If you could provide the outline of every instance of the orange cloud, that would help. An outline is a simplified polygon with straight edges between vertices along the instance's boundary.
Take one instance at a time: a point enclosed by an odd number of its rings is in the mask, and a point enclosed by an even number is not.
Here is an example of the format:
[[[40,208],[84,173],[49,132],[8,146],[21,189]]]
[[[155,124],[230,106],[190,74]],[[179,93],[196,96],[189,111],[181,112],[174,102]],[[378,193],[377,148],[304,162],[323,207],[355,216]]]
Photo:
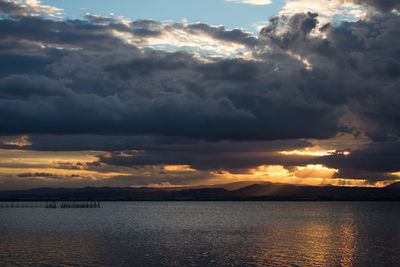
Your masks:
[[[166,165],[165,167],[164,165],[164,170],[168,171],[172,171],[179,172],[188,171],[192,172],[196,171],[196,170],[192,168],[191,169],[189,165]]]
[[[281,151],[278,153],[285,155],[291,155],[310,156],[326,156],[334,154],[337,151],[335,150],[330,150],[324,149],[318,146],[314,146],[316,147],[307,148],[299,150],[285,151]]]

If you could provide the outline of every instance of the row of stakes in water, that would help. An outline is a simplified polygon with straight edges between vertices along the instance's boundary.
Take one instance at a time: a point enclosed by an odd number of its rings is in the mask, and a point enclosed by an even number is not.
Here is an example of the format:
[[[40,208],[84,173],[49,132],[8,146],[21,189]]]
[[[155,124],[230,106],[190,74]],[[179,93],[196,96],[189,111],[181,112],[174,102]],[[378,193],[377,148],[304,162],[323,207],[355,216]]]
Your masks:
[[[98,201],[93,200],[91,201],[1,201],[0,204],[0,208],[100,208],[100,202]]]

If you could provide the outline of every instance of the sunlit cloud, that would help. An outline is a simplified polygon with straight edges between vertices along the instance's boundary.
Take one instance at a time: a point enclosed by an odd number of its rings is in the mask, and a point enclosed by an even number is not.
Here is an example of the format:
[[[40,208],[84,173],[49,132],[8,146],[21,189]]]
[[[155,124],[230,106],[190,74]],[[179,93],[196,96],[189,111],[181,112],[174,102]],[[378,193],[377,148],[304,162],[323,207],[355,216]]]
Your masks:
[[[307,70],[311,70],[312,68],[312,66],[308,59],[304,58],[303,58],[299,55],[295,54],[290,51],[287,51],[287,54],[292,57],[303,63],[305,67]]]
[[[62,9],[52,6],[42,4],[40,0],[5,0],[5,2],[13,3],[14,4],[21,9],[15,11],[15,13],[10,14],[12,15],[25,16],[46,16],[54,18],[59,18],[63,17],[63,9]]]
[[[294,173],[295,177],[300,178],[323,178],[321,179],[328,178],[332,178],[339,170],[331,168],[328,168],[320,164],[310,164],[304,167],[296,167]]]
[[[164,170],[169,171],[181,172],[185,172],[189,171],[191,172],[196,171],[196,170],[192,168],[191,169],[189,165],[166,165],[165,167],[164,165]]]
[[[371,184],[367,180],[361,179],[333,178],[338,171],[337,169],[329,168],[319,164],[311,164],[306,166],[299,166],[287,169],[279,165],[263,165],[244,173],[233,173],[228,171],[214,172],[213,175],[220,181],[228,182],[251,181],[260,183],[267,182],[292,184],[322,186],[328,185],[339,186],[348,186],[352,187],[356,186],[367,187],[382,187],[391,183],[393,181],[382,181]]]
[[[32,145],[29,136],[23,135],[25,136],[9,137],[0,137],[0,142],[1,142],[5,145],[15,146],[20,147],[28,146]]]
[[[192,52],[199,55],[233,57],[238,56],[251,58],[251,51],[246,44],[234,39],[240,36],[241,38],[254,37],[251,32],[247,32],[242,29],[237,29],[229,30],[222,26],[215,26],[202,23],[196,23],[190,24],[185,19],[180,23],[173,23],[170,21],[158,21],[148,20],[144,22],[140,21],[132,21],[126,18],[119,16],[100,16],[87,13],[83,16],[97,25],[107,26],[109,23],[120,24],[124,27],[112,27],[106,32],[122,40],[127,44],[144,48],[148,47],[170,51],[183,50]]]
[[[246,46],[240,44],[227,41],[217,40],[204,33],[191,33],[186,30],[167,26],[159,36],[151,36],[144,38],[133,38],[132,40],[126,41],[141,46],[155,47],[164,45],[165,46],[171,46],[177,48],[184,48],[194,53],[204,54],[208,55],[233,56],[240,52],[246,52],[247,50]],[[249,52],[247,52],[248,56]]]
[[[335,17],[340,16],[340,20],[356,20],[361,18],[367,15],[367,11],[362,7],[358,5],[351,1],[335,0],[322,0],[318,1],[308,0],[288,0],[282,8],[280,15],[290,16],[298,13],[311,12],[319,14],[319,20],[321,26],[326,23],[334,21]]]
[[[281,151],[278,153],[285,155],[291,155],[310,156],[326,156],[334,154],[337,151],[335,150],[327,150],[317,146],[318,147],[315,147],[305,148],[301,150],[285,151]]]
[[[0,149],[0,165],[3,166],[7,164],[17,164],[21,165],[24,164],[28,166],[37,164],[39,165],[44,164],[48,164],[52,165],[57,164],[61,162],[92,162],[98,159],[96,156],[102,152],[80,151],[64,151],[60,152],[42,151],[18,150],[14,150]]]
[[[396,180],[389,180],[379,181],[374,184],[372,184],[372,186],[377,187],[385,187],[392,184],[400,182],[400,179]],[[396,175],[399,176],[400,178],[400,173],[398,174]],[[393,174],[395,175],[397,174]]]

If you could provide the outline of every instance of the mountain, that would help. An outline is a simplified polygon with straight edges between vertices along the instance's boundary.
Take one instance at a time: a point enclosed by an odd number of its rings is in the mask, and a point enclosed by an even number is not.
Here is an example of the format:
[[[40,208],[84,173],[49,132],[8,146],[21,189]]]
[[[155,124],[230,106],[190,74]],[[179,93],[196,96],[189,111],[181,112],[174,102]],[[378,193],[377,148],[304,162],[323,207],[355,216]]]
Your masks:
[[[88,187],[75,189],[69,188],[40,188],[27,190],[9,191],[0,191],[0,201],[21,200],[88,200],[119,201],[144,200],[148,201],[161,200],[286,200],[333,200],[342,201],[347,200],[351,201],[362,200],[393,200],[400,201],[400,182],[383,188],[348,187],[326,186],[304,186],[288,184],[272,183],[267,182],[260,184],[228,184],[225,189],[221,187],[189,188],[181,188],[172,190],[171,188],[135,188],[103,187],[99,188],[93,187]],[[238,189],[238,185],[247,185]],[[232,190],[227,190],[226,188],[235,188]]]
[[[400,189],[400,182],[396,182],[394,183],[393,183],[385,187],[385,188],[392,189]]]
[[[298,186],[287,184],[271,183],[268,183],[264,184],[255,184],[248,186],[244,187],[234,191],[234,195],[238,197],[252,197],[273,196],[290,196],[294,195],[299,191],[300,187]]]
[[[159,190],[166,191],[176,191],[192,189],[196,189],[215,188],[223,188],[223,189],[231,191],[239,189],[243,187],[252,185],[257,183],[257,181],[239,181],[241,182],[236,182],[224,184],[206,185],[187,186],[171,187],[137,187],[142,190],[155,191],[161,191]],[[270,183],[268,182],[263,182],[262,185]]]

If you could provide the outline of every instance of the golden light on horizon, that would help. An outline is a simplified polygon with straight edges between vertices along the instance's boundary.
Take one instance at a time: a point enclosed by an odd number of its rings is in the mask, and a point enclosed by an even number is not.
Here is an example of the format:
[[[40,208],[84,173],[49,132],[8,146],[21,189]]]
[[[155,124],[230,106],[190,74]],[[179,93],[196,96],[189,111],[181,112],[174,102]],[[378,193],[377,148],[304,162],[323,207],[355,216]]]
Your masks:
[[[315,146],[315,147],[300,149],[301,150],[283,151],[278,152],[279,154],[288,155],[310,156],[326,156],[334,154],[337,151],[335,150],[330,150],[324,149],[318,146]]]
[[[98,156],[107,154],[104,152],[85,151],[57,152],[0,149],[0,172],[4,175],[3,182],[13,176],[17,180],[31,179],[47,181],[55,184],[59,182],[67,183],[79,180],[95,181],[112,183],[115,177],[129,176],[134,181],[135,177],[149,177],[149,184],[142,184],[153,187],[174,187],[184,186],[211,185],[247,181],[253,181],[258,183],[267,182],[306,185],[325,185],[348,186],[385,187],[394,181],[380,181],[372,184],[366,180],[336,177],[339,169],[329,168],[321,164],[311,164],[300,166],[285,167],[281,165],[263,165],[253,168],[234,171],[224,170],[213,171],[203,170],[196,170],[187,164],[167,165],[149,165],[133,168],[125,166],[112,166],[98,162]],[[331,153],[347,155],[351,152],[339,152],[332,150],[324,150],[316,147],[302,150],[286,151],[281,153],[293,153],[307,156],[314,155],[330,155]],[[180,184],[170,183],[168,179],[170,175],[181,178]],[[131,153],[122,153],[122,157],[132,157]],[[400,171],[392,174],[400,178]],[[129,184],[129,180],[125,180],[128,186],[136,183]],[[159,183],[155,181],[159,178]],[[28,174],[32,176],[23,176]]]
[[[170,171],[182,172],[187,171],[192,172],[196,171],[196,170],[192,168],[188,165],[165,165],[163,168],[165,169],[163,170]]]
[[[256,168],[248,170],[246,173],[232,173],[228,171],[212,172],[213,175],[217,178],[219,183],[226,183],[244,181],[282,183],[300,185],[323,186],[327,185],[351,187],[383,187],[388,185],[394,181],[381,181],[374,184],[369,183],[366,179],[355,179],[335,177],[335,175],[340,171],[337,169],[329,168],[320,164],[310,164],[305,166],[298,166],[288,169],[280,165],[262,165]],[[217,181],[215,179],[211,181]]]
[[[320,164],[310,164],[304,167],[296,167],[296,171],[294,173],[297,178],[333,178],[333,177],[339,170],[331,168],[326,167]]]
[[[0,149],[0,163],[4,165],[8,163],[17,163],[29,165],[30,164],[34,165],[37,164],[53,164],[59,162],[92,162],[97,160],[97,155],[101,154],[101,152],[85,151],[33,151],[29,150],[7,149]]]
[[[327,156],[335,154],[339,154],[344,155],[346,156],[351,154],[351,152],[349,151],[340,151],[333,149],[329,149],[323,148],[319,146],[316,146],[312,147],[308,147],[303,149],[287,151],[280,151],[277,153],[284,155],[288,155],[288,156],[292,155],[303,156],[312,156],[316,157]]]
[[[93,180],[110,178],[117,175],[120,176],[130,175],[129,173],[113,172],[101,172],[93,170],[71,169],[46,168],[10,168],[0,167],[0,172],[4,174],[10,174],[15,175],[28,173],[35,174],[50,174],[64,177],[69,179],[82,177],[89,178],[87,177],[93,178]],[[57,179],[51,177],[37,175],[34,177],[42,180]]]

